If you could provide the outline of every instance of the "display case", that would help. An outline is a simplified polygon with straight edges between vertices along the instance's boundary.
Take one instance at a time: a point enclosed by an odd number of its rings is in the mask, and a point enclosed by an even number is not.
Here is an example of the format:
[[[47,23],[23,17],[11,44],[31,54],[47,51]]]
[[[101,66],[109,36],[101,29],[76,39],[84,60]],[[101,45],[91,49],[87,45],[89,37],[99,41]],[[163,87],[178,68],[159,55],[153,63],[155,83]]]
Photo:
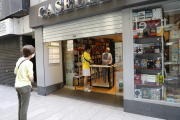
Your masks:
[[[171,17],[168,13],[164,12],[164,10],[160,5],[155,7],[149,7],[142,9],[133,10],[133,25],[134,59],[134,98],[144,99],[159,100],[179,103],[180,99],[180,60],[180,39],[179,35],[180,31],[180,22],[169,17]]]
[[[90,65],[91,74],[90,81],[91,86],[102,87],[106,88],[110,88],[114,87],[114,67],[113,65],[109,66],[105,65]]]

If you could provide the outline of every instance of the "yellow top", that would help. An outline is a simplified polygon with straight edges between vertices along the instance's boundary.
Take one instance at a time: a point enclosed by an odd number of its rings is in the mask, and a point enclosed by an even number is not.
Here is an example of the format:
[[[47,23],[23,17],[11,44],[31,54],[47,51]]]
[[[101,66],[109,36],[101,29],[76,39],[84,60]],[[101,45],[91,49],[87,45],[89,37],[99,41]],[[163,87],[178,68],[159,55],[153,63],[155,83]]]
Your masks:
[[[22,57],[17,61],[16,66],[14,72],[16,74],[15,87],[16,88],[24,87],[25,86],[30,85],[31,87],[31,82],[29,78],[29,77],[33,77],[33,63],[31,61],[27,60],[25,60],[20,66],[18,70],[18,68],[19,64],[26,58]]]
[[[87,61],[91,60],[90,54],[87,52],[86,51],[82,54],[82,69],[90,69],[90,63],[88,62]],[[84,58],[86,58],[84,59]],[[87,59],[85,60],[85,59]],[[86,60],[88,60],[86,61]]]

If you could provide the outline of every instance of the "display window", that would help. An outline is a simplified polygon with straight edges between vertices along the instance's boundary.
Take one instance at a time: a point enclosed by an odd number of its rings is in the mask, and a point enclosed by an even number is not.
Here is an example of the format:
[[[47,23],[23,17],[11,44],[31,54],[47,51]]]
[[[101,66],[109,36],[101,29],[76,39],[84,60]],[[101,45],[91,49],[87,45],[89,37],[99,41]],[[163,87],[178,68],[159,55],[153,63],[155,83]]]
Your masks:
[[[179,5],[180,1],[176,2],[172,2],[154,6],[150,6],[143,8],[134,9],[132,15],[133,21],[133,26],[134,58],[134,98],[141,99],[146,99],[164,101],[176,103],[180,103],[180,11],[177,5]]]
[[[90,76],[88,82],[89,85],[92,86],[91,90],[95,92],[98,92],[112,94],[116,94],[121,93],[123,96],[123,51],[122,38],[122,34],[115,34],[113,35],[102,36],[83,38],[63,41],[63,56],[65,83],[66,86],[72,86],[79,90],[84,90],[84,81],[82,65],[82,56],[85,52],[85,46],[90,44],[91,50],[90,54],[91,60],[95,61],[90,65]],[[103,54],[106,54],[106,48],[110,48],[109,52],[112,56],[112,64],[110,65],[105,65],[103,62]]]

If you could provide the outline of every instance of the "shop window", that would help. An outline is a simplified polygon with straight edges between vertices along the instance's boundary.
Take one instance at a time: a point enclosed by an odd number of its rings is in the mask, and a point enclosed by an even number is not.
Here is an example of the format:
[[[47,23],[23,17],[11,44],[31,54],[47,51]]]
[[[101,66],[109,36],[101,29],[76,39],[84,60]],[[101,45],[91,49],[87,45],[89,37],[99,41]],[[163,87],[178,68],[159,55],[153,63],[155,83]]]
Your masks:
[[[140,9],[133,10],[132,19],[133,17],[133,31],[134,53],[134,98],[143,99],[147,99],[164,101],[176,103],[180,103],[180,14],[179,9],[175,9],[176,6],[180,4],[180,2],[171,3],[171,8],[167,7],[169,3],[165,4],[161,4],[160,6],[152,6]]]

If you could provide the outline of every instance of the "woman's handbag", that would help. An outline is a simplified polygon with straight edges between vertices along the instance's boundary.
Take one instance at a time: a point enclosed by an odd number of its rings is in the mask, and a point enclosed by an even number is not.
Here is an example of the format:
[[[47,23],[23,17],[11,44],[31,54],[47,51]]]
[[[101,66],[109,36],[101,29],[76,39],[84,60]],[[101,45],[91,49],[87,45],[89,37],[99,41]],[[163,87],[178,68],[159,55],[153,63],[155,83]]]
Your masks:
[[[19,65],[18,68],[19,70],[20,65],[25,61],[28,59],[24,59]],[[31,93],[33,90],[33,88],[31,88]]]

